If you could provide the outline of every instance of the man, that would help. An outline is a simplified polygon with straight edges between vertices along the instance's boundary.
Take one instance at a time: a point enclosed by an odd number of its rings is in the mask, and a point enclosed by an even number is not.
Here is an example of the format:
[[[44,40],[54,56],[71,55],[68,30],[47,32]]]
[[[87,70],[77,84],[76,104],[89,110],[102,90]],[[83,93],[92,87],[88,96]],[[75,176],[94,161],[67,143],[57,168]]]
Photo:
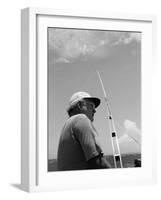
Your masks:
[[[107,161],[103,155],[101,147],[99,140],[98,134],[92,123],[94,119],[95,108],[99,106],[101,100],[95,97],[91,97],[88,93],[84,92],[76,92],[71,98],[69,102],[69,106],[67,110],[69,117],[62,130],[59,143],[57,160],[58,162],[58,170],[62,171],[63,170],[72,170],[93,169],[97,169],[110,168],[110,165]]]

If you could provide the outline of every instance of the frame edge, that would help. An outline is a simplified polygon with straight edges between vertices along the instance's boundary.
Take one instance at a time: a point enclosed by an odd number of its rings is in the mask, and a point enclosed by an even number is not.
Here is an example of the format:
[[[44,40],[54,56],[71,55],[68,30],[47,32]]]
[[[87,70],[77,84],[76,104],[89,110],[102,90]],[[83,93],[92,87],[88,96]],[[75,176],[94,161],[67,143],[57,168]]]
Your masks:
[[[36,145],[36,115],[36,13],[30,8],[25,8],[21,10],[21,189],[28,192],[32,192],[36,186],[37,180],[37,174]]]
[[[29,147],[29,9],[27,8],[22,10],[21,11],[21,188],[26,191],[30,190],[29,189],[29,153],[28,155]]]

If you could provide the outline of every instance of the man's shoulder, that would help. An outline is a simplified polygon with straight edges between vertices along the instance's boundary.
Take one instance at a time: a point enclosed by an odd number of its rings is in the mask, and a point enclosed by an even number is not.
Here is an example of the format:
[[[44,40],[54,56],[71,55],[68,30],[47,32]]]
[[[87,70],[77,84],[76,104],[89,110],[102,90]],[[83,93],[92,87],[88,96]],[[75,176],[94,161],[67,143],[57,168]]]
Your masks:
[[[87,116],[86,115],[81,113],[82,114],[78,114],[71,117],[70,118],[69,120],[70,122],[71,123],[75,126],[82,124],[82,125],[85,124],[89,124],[90,122]]]
[[[80,120],[89,120],[87,116],[86,115],[81,113],[82,114],[78,114],[71,117],[72,120],[77,120],[75,121]]]

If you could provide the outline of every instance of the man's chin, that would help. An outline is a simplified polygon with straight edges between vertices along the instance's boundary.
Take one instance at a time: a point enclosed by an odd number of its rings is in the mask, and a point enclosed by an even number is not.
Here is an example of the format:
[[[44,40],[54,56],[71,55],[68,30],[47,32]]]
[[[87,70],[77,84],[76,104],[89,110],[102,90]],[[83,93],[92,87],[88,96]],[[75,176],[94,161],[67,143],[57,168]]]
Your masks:
[[[94,116],[88,116],[88,115],[86,116],[90,119],[89,120],[93,122],[94,120]]]
[[[91,121],[93,122],[94,121],[94,117],[91,117]]]
[[[88,118],[92,123],[94,121],[93,117],[88,117]]]

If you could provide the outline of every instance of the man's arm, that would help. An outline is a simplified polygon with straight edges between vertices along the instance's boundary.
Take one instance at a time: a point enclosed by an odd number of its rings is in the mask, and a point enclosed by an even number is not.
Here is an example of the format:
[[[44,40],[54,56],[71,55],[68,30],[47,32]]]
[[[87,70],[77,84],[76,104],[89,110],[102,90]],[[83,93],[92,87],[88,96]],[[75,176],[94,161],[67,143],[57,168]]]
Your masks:
[[[83,114],[84,115],[79,115],[79,121],[77,118],[77,123],[75,123],[74,129],[75,137],[79,142],[84,153],[85,158],[88,164],[88,168],[91,169],[98,169],[111,168],[111,166],[103,155],[103,154],[101,151],[101,149],[98,149],[94,136],[95,134],[94,129],[90,120]]]
[[[95,157],[90,159],[90,160],[87,161],[89,169],[100,169],[111,168],[111,165],[110,164],[103,155],[99,155]]]

